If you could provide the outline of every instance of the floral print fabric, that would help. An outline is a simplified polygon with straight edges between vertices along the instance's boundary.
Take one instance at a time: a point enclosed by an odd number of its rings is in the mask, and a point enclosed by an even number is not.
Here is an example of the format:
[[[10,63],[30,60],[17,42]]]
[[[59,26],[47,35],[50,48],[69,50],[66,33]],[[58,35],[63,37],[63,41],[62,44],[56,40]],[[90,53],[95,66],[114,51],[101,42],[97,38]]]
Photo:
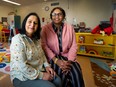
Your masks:
[[[37,40],[39,41],[33,39],[33,40],[25,35],[18,34],[16,35],[12,38],[12,41],[10,47],[11,57],[10,68],[11,72],[10,70],[11,79],[17,78],[22,81],[37,79],[35,78],[39,77],[41,79],[43,75],[42,71],[45,71],[45,67],[50,65],[48,63],[47,61],[43,51],[41,47],[40,40]]]

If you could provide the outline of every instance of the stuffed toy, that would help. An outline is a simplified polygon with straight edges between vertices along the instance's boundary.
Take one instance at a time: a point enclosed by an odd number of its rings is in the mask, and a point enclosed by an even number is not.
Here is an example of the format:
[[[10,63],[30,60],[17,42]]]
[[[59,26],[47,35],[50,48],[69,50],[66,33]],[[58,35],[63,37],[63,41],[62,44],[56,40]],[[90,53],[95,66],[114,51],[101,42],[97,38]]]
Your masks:
[[[110,23],[102,23],[95,27],[91,32],[93,34],[100,34],[101,32],[107,34],[107,35],[111,35],[113,31],[113,26],[112,28],[113,22],[113,14],[112,17],[110,19]]]

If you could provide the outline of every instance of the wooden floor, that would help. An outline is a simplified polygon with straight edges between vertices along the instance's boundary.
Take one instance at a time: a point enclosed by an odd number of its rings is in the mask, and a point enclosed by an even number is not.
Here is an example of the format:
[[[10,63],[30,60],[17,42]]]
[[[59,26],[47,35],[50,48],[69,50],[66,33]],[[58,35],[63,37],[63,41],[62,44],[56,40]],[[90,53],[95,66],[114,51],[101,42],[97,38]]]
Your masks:
[[[85,84],[85,87],[96,87],[93,76],[92,72],[92,68],[91,67],[89,58],[84,56],[77,56],[77,61],[79,62],[82,69],[83,76]]]

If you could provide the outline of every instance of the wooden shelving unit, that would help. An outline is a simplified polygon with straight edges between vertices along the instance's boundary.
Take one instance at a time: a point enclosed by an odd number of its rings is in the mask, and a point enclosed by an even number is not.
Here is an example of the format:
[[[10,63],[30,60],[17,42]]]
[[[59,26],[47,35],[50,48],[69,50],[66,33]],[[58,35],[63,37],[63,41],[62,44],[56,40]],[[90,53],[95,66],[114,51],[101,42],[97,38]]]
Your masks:
[[[103,58],[112,59],[116,59],[116,35],[109,35],[111,36],[105,35],[105,36],[98,34],[84,33],[76,33],[76,38],[78,47],[78,51],[77,54],[80,55],[95,57]],[[103,44],[99,44],[99,43],[97,44],[93,42],[97,39],[99,39],[103,41]],[[80,41],[81,40],[83,41]]]

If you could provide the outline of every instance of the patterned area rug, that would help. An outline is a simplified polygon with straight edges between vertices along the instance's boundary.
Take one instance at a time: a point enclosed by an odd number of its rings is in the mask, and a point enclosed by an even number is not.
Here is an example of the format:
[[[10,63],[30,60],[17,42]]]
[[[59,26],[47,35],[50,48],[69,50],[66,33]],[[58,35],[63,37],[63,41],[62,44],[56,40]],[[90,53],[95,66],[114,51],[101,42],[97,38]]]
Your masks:
[[[101,67],[97,64],[93,62],[91,62],[92,70],[95,82],[95,83],[97,86],[98,87],[116,87],[116,77],[113,77],[111,76],[109,71],[104,69],[102,68],[104,67]],[[103,65],[102,64],[102,66],[103,66]]]

